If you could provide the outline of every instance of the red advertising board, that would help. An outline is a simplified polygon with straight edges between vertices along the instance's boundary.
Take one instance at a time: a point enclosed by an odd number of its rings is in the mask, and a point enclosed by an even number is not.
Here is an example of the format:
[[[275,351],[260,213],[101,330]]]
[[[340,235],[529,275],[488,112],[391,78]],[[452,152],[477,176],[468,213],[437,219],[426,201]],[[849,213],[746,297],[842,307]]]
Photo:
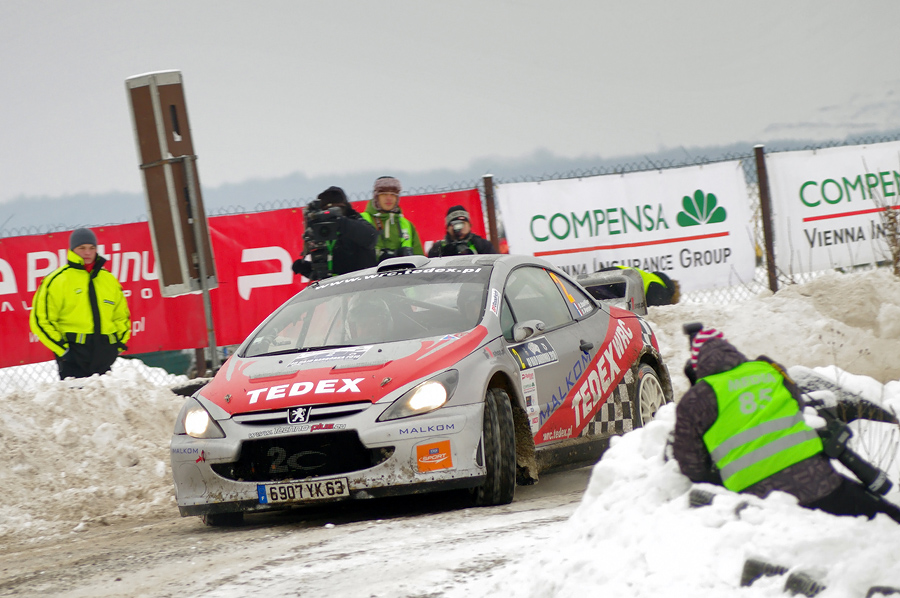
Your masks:
[[[273,310],[304,287],[306,280],[292,274],[291,263],[301,254],[304,225],[301,208],[214,217],[209,219],[219,283],[210,293],[217,344],[221,346],[238,344]],[[160,295],[148,224],[144,223],[92,227],[98,238],[100,254],[110,260],[106,267],[120,280],[128,299],[133,329],[128,354],[203,347],[207,345],[205,320],[201,295],[197,293],[167,298]],[[42,279],[65,261],[69,231],[0,239],[0,367],[47,361],[53,356],[30,332],[28,318],[34,292]],[[447,193],[404,197],[400,201],[405,214],[415,225],[424,244],[444,237],[444,217],[450,205],[463,205],[470,212],[474,233],[484,236],[484,228],[480,197],[477,189]],[[365,201],[352,204],[358,211],[365,208]]]

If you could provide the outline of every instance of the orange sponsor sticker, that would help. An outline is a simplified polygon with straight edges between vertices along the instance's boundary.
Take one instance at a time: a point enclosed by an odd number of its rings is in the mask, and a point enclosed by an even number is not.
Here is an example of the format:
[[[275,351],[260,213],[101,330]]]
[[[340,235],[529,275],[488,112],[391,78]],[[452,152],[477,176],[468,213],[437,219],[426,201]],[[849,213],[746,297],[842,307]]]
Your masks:
[[[452,468],[453,466],[449,440],[441,441],[440,442],[417,446],[416,449],[416,458],[419,472],[432,471]]]

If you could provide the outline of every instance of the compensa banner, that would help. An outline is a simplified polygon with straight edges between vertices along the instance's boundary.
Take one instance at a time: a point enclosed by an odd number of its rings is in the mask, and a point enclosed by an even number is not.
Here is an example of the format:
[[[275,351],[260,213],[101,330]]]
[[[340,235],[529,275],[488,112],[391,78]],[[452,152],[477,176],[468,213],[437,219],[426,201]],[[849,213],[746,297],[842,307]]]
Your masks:
[[[886,241],[882,218],[886,209],[898,209],[900,189],[900,141],[880,144],[767,154],[766,160],[772,204],[776,264],[779,269],[789,274],[869,264],[888,259],[890,255]]]
[[[683,291],[736,285],[753,279],[756,259],[749,195],[740,161],[730,161],[699,166],[615,175],[499,185],[496,191],[511,252],[542,257],[572,274],[592,273],[608,266],[623,265],[650,271],[661,271],[678,282]]]
[[[292,273],[291,264],[301,254],[304,223],[301,208],[212,217],[209,223],[218,276],[218,287],[209,291],[216,338],[218,346],[238,344],[273,310],[302,289],[308,281]],[[109,260],[107,267],[122,283],[132,316],[132,334],[127,354],[205,347],[208,341],[202,298],[200,292],[166,298],[161,297],[148,223],[92,227],[98,238],[98,252]],[[0,368],[50,360],[52,355],[29,330],[28,320],[34,293],[43,278],[65,262],[70,231],[0,239]],[[477,189],[447,193],[402,197],[401,202],[404,212],[415,224],[424,243],[442,238],[445,232],[444,217],[449,206],[462,205],[470,212],[474,230],[481,235],[484,231],[480,195]],[[354,202],[355,208],[364,209],[366,202]]]

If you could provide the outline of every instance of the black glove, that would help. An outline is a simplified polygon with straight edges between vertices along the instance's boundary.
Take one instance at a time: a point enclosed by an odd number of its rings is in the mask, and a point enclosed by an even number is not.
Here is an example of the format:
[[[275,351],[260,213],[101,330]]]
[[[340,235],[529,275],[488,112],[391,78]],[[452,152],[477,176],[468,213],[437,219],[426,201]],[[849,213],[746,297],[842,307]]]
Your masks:
[[[115,345],[118,350],[120,353],[128,350],[128,346],[121,342],[117,342]]]
[[[293,262],[292,266],[292,270],[295,274],[304,276],[308,278],[312,271],[311,263],[307,261],[302,259],[298,259]]]

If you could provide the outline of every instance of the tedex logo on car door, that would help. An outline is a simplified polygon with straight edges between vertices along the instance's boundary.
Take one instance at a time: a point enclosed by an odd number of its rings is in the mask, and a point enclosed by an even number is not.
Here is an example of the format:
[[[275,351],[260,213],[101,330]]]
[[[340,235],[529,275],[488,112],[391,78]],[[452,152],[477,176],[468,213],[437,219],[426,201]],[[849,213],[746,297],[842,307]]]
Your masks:
[[[573,371],[581,373],[570,384],[568,377],[565,384],[569,386],[562,403],[544,422],[534,437],[535,444],[540,444],[551,441],[577,437],[603,405],[624,376],[636,358],[643,343],[641,333],[640,325],[637,319],[630,318],[616,321],[615,326],[611,326],[601,347],[587,365],[580,363],[573,364]],[[583,360],[587,360],[587,354],[582,353]]]

